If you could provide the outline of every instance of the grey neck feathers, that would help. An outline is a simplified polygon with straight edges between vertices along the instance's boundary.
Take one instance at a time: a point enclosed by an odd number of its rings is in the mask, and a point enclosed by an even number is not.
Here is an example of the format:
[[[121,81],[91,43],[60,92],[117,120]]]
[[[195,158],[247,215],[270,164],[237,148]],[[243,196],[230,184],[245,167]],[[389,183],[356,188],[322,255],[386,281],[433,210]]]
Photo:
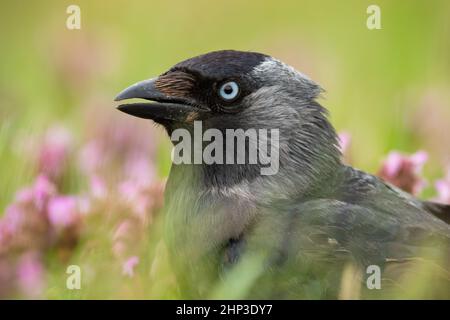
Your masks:
[[[303,110],[299,116],[280,128],[279,165],[279,172],[273,175],[261,175],[261,164],[248,164],[174,165],[173,170],[187,172],[179,177],[181,178],[187,175],[195,179],[194,184],[201,190],[205,190],[224,195],[245,190],[256,197],[275,197],[279,196],[288,197],[292,194],[305,194],[317,192],[317,186],[325,187],[331,183],[341,165],[341,159],[336,132],[328,120],[326,111],[321,105],[314,101],[309,102],[297,107]],[[304,112],[305,108],[309,112]]]

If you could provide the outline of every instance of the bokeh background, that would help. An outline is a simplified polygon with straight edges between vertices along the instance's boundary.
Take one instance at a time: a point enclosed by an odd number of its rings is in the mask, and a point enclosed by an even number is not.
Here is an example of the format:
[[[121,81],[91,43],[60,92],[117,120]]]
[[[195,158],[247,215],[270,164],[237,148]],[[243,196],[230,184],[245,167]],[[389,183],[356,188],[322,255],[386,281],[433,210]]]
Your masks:
[[[422,197],[450,201],[450,174],[445,178],[450,159],[450,4],[447,0],[417,1],[234,1],[19,1],[3,2],[0,14],[0,217],[0,297],[25,298],[178,298],[184,296],[178,289],[161,239],[163,216],[159,215],[165,178],[170,170],[170,145],[163,131],[149,122],[128,117],[115,110],[114,96],[129,84],[160,74],[178,61],[213,50],[232,49],[264,52],[285,61],[312,78],[326,90],[320,102],[330,110],[331,120],[346,142],[346,160],[359,168],[388,177],[400,172],[402,164],[417,184],[411,190]],[[66,268],[71,264],[80,266],[82,271],[82,290],[68,290]],[[372,3],[381,7],[382,30],[367,30],[367,8]],[[71,3],[81,7],[81,30],[66,29],[67,8]],[[211,289],[211,297],[240,297],[240,290],[220,287]]]

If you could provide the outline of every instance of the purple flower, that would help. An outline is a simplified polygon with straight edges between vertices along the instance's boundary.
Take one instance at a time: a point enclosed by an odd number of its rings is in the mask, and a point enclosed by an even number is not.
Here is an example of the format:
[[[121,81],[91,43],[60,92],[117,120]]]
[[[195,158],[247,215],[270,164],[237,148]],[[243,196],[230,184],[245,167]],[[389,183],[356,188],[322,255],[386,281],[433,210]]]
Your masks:
[[[11,292],[13,292],[15,287],[15,273],[16,271],[13,265],[5,256],[1,254],[2,250],[2,246],[0,243],[0,299],[7,299],[11,297]]]
[[[48,217],[51,225],[57,228],[67,228],[76,224],[79,220],[80,216],[79,217],[78,203],[76,198],[72,196],[58,196],[50,199],[48,206]]]
[[[447,170],[447,173],[445,177],[435,182],[435,187],[438,193],[438,195],[435,201],[440,202],[446,204],[450,204],[450,166]]]
[[[4,247],[6,242],[10,236],[10,234],[11,234],[9,225],[3,220],[0,220],[0,255],[2,254],[2,250]]]
[[[340,132],[338,135],[340,144],[339,145],[340,149],[343,155],[346,151],[347,152],[351,142],[351,137],[350,133],[343,131],[345,132]]]
[[[0,232],[2,232],[4,237],[10,236],[16,233],[20,232],[21,227],[27,222],[25,209],[19,204],[13,203],[7,207],[5,211],[5,215],[1,223],[2,227],[0,227]]]
[[[122,196],[124,201],[127,203],[130,208],[137,216],[141,218],[143,222],[147,222],[147,218],[151,213],[151,209],[153,202],[154,202],[150,193],[149,192],[149,186],[139,184],[133,181],[125,181],[119,185],[119,192]]]
[[[78,196],[78,205],[79,213],[83,215],[86,215],[90,213],[92,208],[92,205],[91,200],[88,196],[82,195],[83,196]]]
[[[134,154],[129,157],[125,163],[124,168],[124,172],[128,179],[139,185],[150,185],[154,180],[156,176],[155,168],[154,167],[145,154]]]
[[[16,226],[14,226],[5,219],[7,218],[3,218],[0,222],[0,258],[9,251],[11,243],[12,237],[13,237]]]
[[[134,276],[134,271],[139,262],[139,257],[135,256],[132,256],[126,260],[122,267],[122,274],[131,278],[132,277]]]
[[[102,178],[97,175],[93,175],[90,179],[90,185],[91,193],[93,197],[98,199],[102,199],[106,198],[108,191],[105,183]]]
[[[114,233],[114,241],[126,239],[131,233],[132,235],[133,228],[131,222],[128,220],[124,220],[126,221],[121,222]]]
[[[103,151],[101,145],[98,141],[94,140],[85,145],[81,150],[79,156],[79,165],[82,171],[86,174],[93,174],[97,172],[101,166],[103,161],[104,153],[104,149]]]
[[[37,177],[35,182],[32,187],[25,188],[19,191],[16,195],[16,201],[23,204],[28,203],[33,203],[37,210],[42,211],[45,209],[46,204],[50,197],[56,193],[56,188],[52,182],[48,179],[46,175],[41,174]]]
[[[345,161],[348,162],[350,162],[350,151],[351,141],[351,137],[350,133],[343,131],[345,132],[341,132],[338,134],[339,142],[339,148]]]
[[[81,168],[85,173],[90,174],[109,173],[114,172],[123,173],[117,170],[118,167],[122,168],[129,167],[129,163],[140,161],[135,159],[145,159],[150,165],[155,153],[155,140],[152,133],[147,126],[136,124],[136,122],[126,118],[117,116],[111,116],[111,113],[100,113],[99,109],[96,105],[88,114],[90,118],[94,117],[99,120],[96,125],[91,127],[87,132],[89,141],[83,148],[80,155],[80,164]],[[114,171],[108,170],[114,167]],[[130,173],[125,170],[127,176]]]
[[[2,251],[13,250],[19,252],[33,248],[36,249],[43,249],[48,245],[49,237],[48,238],[49,225],[46,213],[49,200],[54,196],[55,189],[45,176],[39,176],[32,187],[21,190],[16,196],[16,201],[8,206],[0,223],[1,225],[0,238]]]
[[[46,201],[48,201],[50,197],[54,195],[56,192],[56,188],[53,183],[51,183],[49,179],[45,176],[44,175],[40,175],[36,180],[36,181],[33,188],[34,196],[34,200],[36,205],[39,210],[41,210],[44,208]]]
[[[19,288],[22,294],[24,294],[27,298],[31,298],[33,299],[41,297],[42,295],[45,283],[44,280],[44,269],[39,254],[32,252],[28,252],[21,257],[18,264],[17,269],[17,279]]]
[[[64,171],[72,144],[72,138],[70,133],[64,126],[54,126],[49,129],[44,137],[44,141],[38,152],[38,167],[40,172],[45,174],[53,179],[58,179]]]
[[[125,257],[130,255],[130,250],[135,249],[135,244],[139,242],[140,231],[141,231],[139,227],[141,226],[136,220],[130,219],[126,219],[119,224],[114,233],[113,238],[113,242],[112,251],[114,255],[118,258],[122,259]]]
[[[390,152],[378,173],[378,175],[386,181],[406,191],[415,195],[419,194],[426,184],[424,179],[420,177],[422,169],[428,158],[427,152],[419,151],[409,156],[398,152]]]

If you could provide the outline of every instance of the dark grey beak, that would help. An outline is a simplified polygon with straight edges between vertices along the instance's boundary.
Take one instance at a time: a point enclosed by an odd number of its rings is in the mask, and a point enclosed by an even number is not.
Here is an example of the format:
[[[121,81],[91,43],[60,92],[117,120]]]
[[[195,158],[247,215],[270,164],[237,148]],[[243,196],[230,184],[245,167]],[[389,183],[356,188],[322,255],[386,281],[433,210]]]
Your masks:
[[[159,92],[155,87],[155,83],[158,78],[154,78],[142,81],[135,84],[127,88],[121,92],[116,96],[115,101],[119,101],[127,99],[135,98],[150,99],[154,100],[158,98],[162,99],[165,98],[164,95]]]
[[[151,119],[158,123],[177,122],[185,122],[197,118],[202,111],[202,109],[195,107],[190,103],[181,99],[175,99],[164,94],[155,87],[156,78],[155,78],[139,82],[127,88],[117,95],[114,101],[120,101],[135,98],[148,100],[153,102],[143,103],[120,104],[117,109],[127,114],[146,119]]]

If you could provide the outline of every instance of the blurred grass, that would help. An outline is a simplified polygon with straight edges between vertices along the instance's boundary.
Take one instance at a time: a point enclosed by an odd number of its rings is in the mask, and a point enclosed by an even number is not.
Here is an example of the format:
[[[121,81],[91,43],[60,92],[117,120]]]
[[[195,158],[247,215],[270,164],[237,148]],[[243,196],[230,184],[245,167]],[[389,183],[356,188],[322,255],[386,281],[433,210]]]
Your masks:
[[[391,149],[413,151],[422,146],[405,120],[413,112],[426,90],[433,88],[448,91],[450,72],[449,52],[450,24],[448,17],[450,6],[448,1],[377,1],[382,10],[382,30],[369,31],[365,26],[367,16],[365,10],[372,1],[282,1],[263,5],[255,1],[228,1],[224,2],[196,1],[114,1],[77,1],[81,8],[82,30],[69,31],[65,28],[66,8],[70,3],[53,1],[5,3],[0,14],[0,36],[3,42],[0,57],[0,70],[2,162],[6,167],[17,160],[11,153],[14,135],[23,130],[38,132],[55,120],[67,122],[76,129],[85,126],[78,114],[80,102],[92,96],[100,96],[114,113],[112,99],[117,92],[132,82],[159,74],[178,61],[208,51],[227,48],[262,51],[283,59],[309,75],[327,90],[323,104],[330,109],[332,120],[338,129],[346,129],[354,135],[354,162],[356,166],[372,171],[378,166],[380,157]],[[94,67],[111,59],[108,66],[91,75],[87,87],[68,88],[55,65],[55,56],[69,52],[78,50],[80,39],[89,38],[97,56],[92,58]],[[18,169],[2,173],[2,188],[1,205],[5,205],[15,187],[27,180],[27,174],[17,176]],[[67,48],[57,52],[62,41]]]
[[[87,123],[81,106],[94,99],[99,102],[90,107],[109,108],[115,113],[113,100],[116,93],[133,82],[159,74],[178,61],[205,52],[221,49],[253,50],[270,54],[281,59],[307,74],[327,90],[322,103],[331,111],[331,120],[338,130],[345,129],[353,135],[353,164],[374,173],[385,153],[394,148],[408,152],[427,148],[409,121],[429,90],[438,91],[443,106],[449,107],[450,59],[450,2],[444,0],[422,1],[279,1],[268,3],[257,1],[121,1],[75,1],[81,8],[82,29],[71,31],[65,28],[66,8],[73,1],[19,1],[3,3],[0,12],[0,37],[2,45],[0,52],[0,159],[1,166],[0,213],[11,200],[19,187],[31,183],[34,172],[16,150],[19,136],[37,135],[55,122],[64,123],[80,137],[86,127],[95,126],[95,121]],[[369,31],[366,27],[366,7],[374,2],[382,9],[382,30]],[[160,176],[166,176],[170,167],[169,143],[165,140],[159,147],[157,159]],[[431,158],[425,172],[431,180],[442,174],[441,165],[446,161],[429,149]],[[49,290],[49,296],[70,298],[72,293]],[[98,292],[84,293],[89,297],[95,297],[115,288],[100,288]],[[94,255],[99,264],[108,260],[99,249]],[[442,137],[442,148],[449,148],[450,136]],[[156,251],[156,237],[151,244]],[[424,194],[429,196],[433,193],[429,190]],[[52,274],[64,274],[56,270]]]

